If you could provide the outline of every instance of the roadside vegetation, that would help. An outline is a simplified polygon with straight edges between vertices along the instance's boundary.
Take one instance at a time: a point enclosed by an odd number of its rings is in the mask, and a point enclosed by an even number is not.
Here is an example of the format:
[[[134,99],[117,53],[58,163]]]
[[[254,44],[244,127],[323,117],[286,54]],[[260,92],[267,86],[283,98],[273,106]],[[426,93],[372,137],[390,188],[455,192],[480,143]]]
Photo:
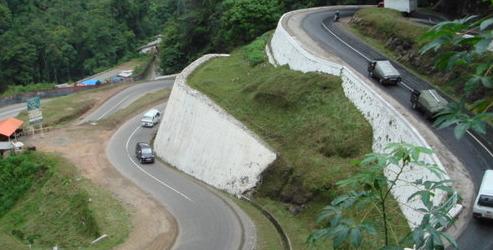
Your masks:
[[[149,65],[153,62],[154,58],[154,56],[146,54],[141,54],[143,55],[139,55],[139,57],[133,60],[136,62],[136,66],[134,66],[132,76],[135,79],[139,79],[144,77],[144,74]]]
[[[429,82],[437,88],[441,90],[451,97],[457,100],[463,97],[466,90],[469,72],[476,72],[475,67],[479,64],[493,61],[493,53],[486,53],[482,56],[478,56],[469,64],[464,64],[451,71],[444,70],[448,63],[448,60],[438,61],[435,53],[422,54],[420,50],[426,44],[422,37],[431,27],[416,23],[404,17],[397,11],[389,9],[379,8],[365,8],[358,11],[353,17],[350,22],[350,26],[356,35],[390,58],[397,61],[410,70]],[[465,99],[470,103],[493,94],[490,89],[482,88],[478,88],[470,95]]]
[[[115,87],[121,86],[123,85],[107,85],[99,88],[88,90],[65,96],[49,99],[41,104],[41,110],[43,114],[43,127],[49,127],[60,126],[68,123],[78,118],[92,108],[99,100],[99,93],[103,92]],[[27,111],[22,111],[16,118],[23,120],[25,127],[29,125],[29,120]]]
[[[196,70],[188,79],[189,84],[207,95],[264,139],[271,146],[278,152],[278,158],[263,175],[262,180],[254,195],[256,200],[274,214],[287,231],[295,249],[307,249],[306,240],[313,229],[317,228],[315,219],[322,208],[341,192],[336,186],[337,181],[353,175],[358,172],[358,167],[352,163],[371,151],[372,131],[370,126],[363,116],[344,95],[340,78],[318,73],[303,73],[292,71],[286,67],[275,68],[269,64],[263,51],[269,36],[264,35],[249,45],[236,50],[227,58],[214,59]],[[395,226],[391,230],[392,239],[400,239],[410,231],[394,199],[387,203],[391,209],[389,218]],[[365,218],[356,210],[349,212],[362,219],[372,219],[379,215],[378,208],[368,207],[369,214]],[[374,249],[383,241],[382,234],[378,234],[363,249]],[[326,245],[320,245],[318,249],[327,249]],[[377,226],[376,231],[381,232],[382,228]]]
[[[62,248],[109,249],[124,241],[129,232],[130,224],[128,220],[128,214],[118,201],[112,198],[110,194],[95,186],[80,176],[71,164],[58,156],[34,152],[28,152],[9,156],[0,160],[0,221],[0,249],[26,249],[29,244],[36,249],[40,248],[44,249],[58,246]],[[94,245],[89,243],[103,234],[108,234],[108,238]]]
[[[51,83],[35,83],[37,84],[17,85],[9,85],[5,91],[1,94],[1,97],[14,96],[20,94],[38,91],[54,89],[55,88],[55,84]]]

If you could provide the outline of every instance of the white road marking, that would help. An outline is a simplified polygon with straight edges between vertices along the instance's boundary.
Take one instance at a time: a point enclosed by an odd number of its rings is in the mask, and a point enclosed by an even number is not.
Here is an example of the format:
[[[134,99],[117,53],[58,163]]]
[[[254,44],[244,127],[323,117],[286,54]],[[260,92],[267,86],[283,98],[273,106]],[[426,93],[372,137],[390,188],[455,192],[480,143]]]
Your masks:
[[[333,32],[322,22],[322,26],[330,33],[341,42],[354,51],[364,58],[368,61],[372,61],[371,59],[366,56],[362,53],[357,50],[347,43]]]
[[[117,108],[120,105],[125,101],[131,97],[130,95],[124,98],[118,103],[110,109],[104,113],[99,117],[95,120],[98,121],[101,119],[110,112]]]
[[[468,131],[465,132],[474,139],[493,159],[493,154],[481,141],[470,132]]]
[[[137,163],[134,160],[131,156],[129,150],[128,152],[129,144],[131,139],[140,128],[140,126],[136,128],[129,137],[126,143],[126,149],[127,155],[128,157],[131,161],[137,168],[148,176],[150,177],[160,184],[169,189],[170,189],[178,194],[187,200],[191,202],[193,202],[193,200],[184,194],[170,186],[164,182],[155,177],[144,169]]]
[[[325,23],[322,22],[322,26],[331,34],[341,42],[354,51],[358,54],[366,59],[366,60],[371,61],[370,59],[363,54],[347,43],[339,37],[326,26]],[[471,133],[468,131],[465,132],[470,136],[493,158],[493,153],[477,138]],[[411,91],[413,91],[413,89],[408,85],[401,81],[402,86],[406,88]]]
[[[412,88],[404,82],[402,81],[401,80],[400,84],[411,92],[412,92],[415,90]]]

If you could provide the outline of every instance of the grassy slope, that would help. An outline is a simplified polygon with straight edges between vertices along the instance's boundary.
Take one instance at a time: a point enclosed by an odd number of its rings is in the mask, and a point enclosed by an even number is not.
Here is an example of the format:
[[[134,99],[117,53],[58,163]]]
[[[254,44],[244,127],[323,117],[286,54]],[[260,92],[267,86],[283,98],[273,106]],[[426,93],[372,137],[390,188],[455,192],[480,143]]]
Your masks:
[[[49,171],[44,174],[36,176],[38,180],[33,185],[16,203],[8,212],[0,216],[0,249],[24,249],[30,238],[34,240],[34,248],[46,248],[57,245],[67,248],[74,248],[82,246],[91,249],[108,249],[122,242],[127,237],[130,225],[128,219],[128,214],[118,201],[114,200],[109,193],[104,191],[78,176],[74,167],[66,161],[56,156],[38,153],[34,153],[30,156],[32,161],[47,166]],[[89,243],[101,234],[109,234],[109,238],[94,246],[89,247]],[[12,235],[13,231],[16,236]]]
[[[348,176],[358,170],[350,162],[360,158],[371,150],[371,128],[364,118],[343,94],[340,79],[316,73],[301,73],[292,71],[287,68],[274,68],[266,62],[253,66],[255,60],[246,60],[252,52],[244,48],[232,53],[231,57],[212,60],[198,69],[189,79],[190,85],[206,94],[263,138],[267,142],[279,153],[280,158],[264,175],[263,182],[258,191],[258,200],[277,216],[289,234],[295,249],[306,249],[305,239],[315,226],[314,221],[321,208],[330,201],[336,192],[334,186],[336,181]],[[394,235],[401,236],[408,231],[406,221],[398,209],[394,209],[391,220],[397,225]],[[287,211],[287,205],[279,199],[293,203],[306,203],[306,208],[299,215],[293,215]],[[369,209],[371,218],[377,214],[376,209]],[[374,245],[369,244],[367,249],[372,249]],[[397,208],[396,203],[392,202],[391,206]]]

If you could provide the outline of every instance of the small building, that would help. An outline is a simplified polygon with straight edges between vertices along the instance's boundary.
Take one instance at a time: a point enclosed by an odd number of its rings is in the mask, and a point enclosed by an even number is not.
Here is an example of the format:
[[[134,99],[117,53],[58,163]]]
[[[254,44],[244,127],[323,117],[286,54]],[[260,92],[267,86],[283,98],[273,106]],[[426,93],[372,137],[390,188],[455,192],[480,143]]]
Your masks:
[[[7,118],[9,119],[0,120],[0,141],[10,141],[13,135],[16,140],[16,134],[21,131],[22,126],[24,122],[20,120],[13,118]]]
[[[418,1],[416,0],[384,0],[384,6],[385,8],[394,9],[401,12],[409,14],[409,13],[413,12],[417,9],[418,5]]]

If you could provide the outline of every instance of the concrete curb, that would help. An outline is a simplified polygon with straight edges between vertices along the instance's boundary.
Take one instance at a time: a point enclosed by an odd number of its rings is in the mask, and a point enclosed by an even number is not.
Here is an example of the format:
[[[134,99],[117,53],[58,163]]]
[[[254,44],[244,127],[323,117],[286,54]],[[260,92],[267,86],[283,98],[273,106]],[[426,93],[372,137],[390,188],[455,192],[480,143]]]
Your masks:
[[[275,217],[269,211],[264,208],[259,204],[246,197],[242,195],[239,198],[248,202],[256,208],[273,224],[281,238],[283,249],[288,250],[293,250],[292,245],[287,234],[282,227]]]

